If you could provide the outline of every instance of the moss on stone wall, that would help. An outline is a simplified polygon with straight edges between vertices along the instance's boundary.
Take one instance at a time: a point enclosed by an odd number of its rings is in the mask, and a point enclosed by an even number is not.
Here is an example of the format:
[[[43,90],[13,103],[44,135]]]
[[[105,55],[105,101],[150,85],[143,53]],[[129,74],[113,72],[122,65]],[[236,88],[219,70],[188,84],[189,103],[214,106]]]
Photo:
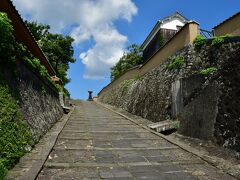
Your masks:
[[[4,179],[7,169],[11,168],[24,154],[33,144],[32,135],[30,130],[25,122],[19,109],[18,102],[15,95],[11,91],[9,87],[5,81],[2,74],[0,74],[0,179]]]

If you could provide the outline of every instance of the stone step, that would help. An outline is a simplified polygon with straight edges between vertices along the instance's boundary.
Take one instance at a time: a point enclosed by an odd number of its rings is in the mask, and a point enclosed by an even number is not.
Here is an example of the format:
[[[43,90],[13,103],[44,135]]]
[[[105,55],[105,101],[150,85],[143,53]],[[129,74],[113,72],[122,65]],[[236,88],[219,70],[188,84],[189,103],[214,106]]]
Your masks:
[[[156,123],[148,124],[147,126],[151,129],[155,130],[157,132],[161,132],[159,133],[169,130],[178,129],[179,125],[179,121],[167,120],[165,121],[158,122]]]
[[[60,163],[50,162],[46,162],[44,166],[46,167],[55,168],[65,168],[82,167],[117,167],[122,166],[120,167],[139,166],[145,166],[143,167],[150,166],[154,166],[171,165],[183,165],[188,164],[186,165],[193,164],[205,164],[201,161],[195,160],[184,160],[186,161],[181,161],[163,162],[156,162],[152,163],[148,162],[138,162],[120,163],[121,162],[115,163],[83,163],[79,162],[71,163]]]
[[[68,147],[62,146],[64,147],[60,146],[62,147],[55,146],[54,149],[57,150],[62,150],[60,149],[67,150],[87,150],[104,151],[129,151],[133,150],[135,151],[152,150],[171,150],[178,149],[180,148],[176,146],[164,147],[130,147],[124,148],[112,147],[106,148],[90,146],[84,147]]]

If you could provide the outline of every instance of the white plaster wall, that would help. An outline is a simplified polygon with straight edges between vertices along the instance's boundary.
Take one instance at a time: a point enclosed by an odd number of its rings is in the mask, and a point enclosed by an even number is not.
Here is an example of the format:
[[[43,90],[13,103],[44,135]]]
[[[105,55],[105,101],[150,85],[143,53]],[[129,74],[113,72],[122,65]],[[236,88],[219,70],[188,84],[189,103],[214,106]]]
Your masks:
[[[166,22],[161,25],[161,28],[168,29],[177,30],[177,26],[184,26],[184,23],[178,19],[174,18],[176,19],[169,20],[171,21]]]

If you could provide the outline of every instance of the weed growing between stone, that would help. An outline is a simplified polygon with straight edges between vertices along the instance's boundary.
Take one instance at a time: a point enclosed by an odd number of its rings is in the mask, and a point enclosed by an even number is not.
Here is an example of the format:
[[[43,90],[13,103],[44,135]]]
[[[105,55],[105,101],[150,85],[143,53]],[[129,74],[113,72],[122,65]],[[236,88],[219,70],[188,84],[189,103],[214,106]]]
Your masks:
[[[129,86],[130,88],[130,86],[134,81],[134,79],[130,79],[128,80],[124,80],[122,84],[123,88],[127,89]]]
[[[173,58],[171,58],[171,62],[167,65],[166,64],[166,68],[170,71],[176,69],[180,69],[183,65],[185,61],[183,56],[179,55]]]
[[[221,37],[214,37],[211,44],[213,46],[218,46],[224,43],[224,37],[220,36]]]
[[[140,80],[141,76],[137,75],[134,77],[134,81],[136,81]]]
[[[214,67],[210,67],[205,69],[204,69],[200,71],[200,74],[205,75],[212,75],[218,71],[218,69]]]
[[[225,35],[221,36],[216,37],[218,36],[215,36],[210,39],[207,39],[203,36],[202,35],[198,35],[193,42],[195,48],[198,50],[205,44],[210,41],[210,45],[214,47],[218,47],[224,43],[226,39],[231,38],[232,36],[228,34]]]
[[[207,40],[204,36],[200,35],[198,35],[195,39],[193,43],[195,47],[195,48],[199,49],[200,48],[205,44]]]
[[[213,37],[211,44],[211,46],[213,46],[217,47],[221,45],[225,42],[225,40],[230,38],[233,37],[229,34],[228,34],[221,36],[217,37]]]

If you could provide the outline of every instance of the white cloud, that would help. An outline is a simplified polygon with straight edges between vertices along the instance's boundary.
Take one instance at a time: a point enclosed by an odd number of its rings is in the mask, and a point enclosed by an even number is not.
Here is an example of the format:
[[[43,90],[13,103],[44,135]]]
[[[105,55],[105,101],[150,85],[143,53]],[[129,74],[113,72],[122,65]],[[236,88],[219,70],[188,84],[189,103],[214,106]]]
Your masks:
[[[81,26],[76,27],[72,32],[71,35],[75,40],[75,43],[78,44],[81,42],[88,40],[91,38],[91,34],[92,33],[88,32],[88,30]]]
[[[96,42],[96,44],[90,49],[86,52],[80,54],[80,58],[82,59],[83,64],[87,65],[86,66],[86,74],[83,76],[86,78],[93,79],[100,78],[104,78],[105,76],[109,74],[109,68],[113,66],[122,55],[124,50],[123,49],[125,42],[127,41],[127,37],[124,36],[120,34],[117,30],[112,27],[107,27],[103,28],[99,28],[95,29],[93,35]]]
[[[65,1],[59,0],[13,0],[14,3],[23,15],[30,15],[32,19],[45,23],[50,24],[54,32],[61,32],[65,27],[75,25],[70,35],[75,39],[75,43],[80,46],[85,41],[92,39],[94,40],[95,44],[85,52],[80,53],[80,58],[87,68],[84,75],[85,78],[96,79],[103,78],[109,74],[109,68],[116,63],[123,53],[127,37],[119,33],[117,29],[114,25],[114,21],[121,19],[131,22],[132,18],[137,12],[137,8],[131,0],[69,0]]]

